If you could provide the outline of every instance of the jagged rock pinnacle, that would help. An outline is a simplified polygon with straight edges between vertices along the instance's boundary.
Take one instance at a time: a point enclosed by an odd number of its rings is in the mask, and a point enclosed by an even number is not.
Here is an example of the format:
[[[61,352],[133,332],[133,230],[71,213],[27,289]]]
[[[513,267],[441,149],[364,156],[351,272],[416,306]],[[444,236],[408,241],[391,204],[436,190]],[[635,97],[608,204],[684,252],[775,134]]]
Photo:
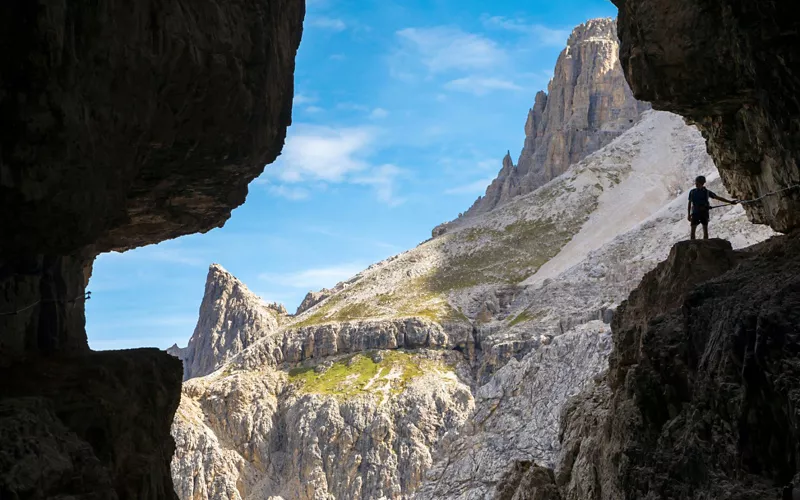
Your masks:
[[[570,36],[566,47],[559,56],[547,93],[541,91],[536,94],[533,107],[529,111],[525,127],[526,140],[515,169],[508,168],[512,163],[509,153],[503,160],[503,167],[498,176],[465,215],[470,216],[486,212],[506,203],[515,197],[530,192],[564,172],[571,165],[604,146],[632,126],[649,106],[633,97],[625,79],[619,61],[619,43],[616,36],[616,22],[611,19],[593,19],[575,28]]]

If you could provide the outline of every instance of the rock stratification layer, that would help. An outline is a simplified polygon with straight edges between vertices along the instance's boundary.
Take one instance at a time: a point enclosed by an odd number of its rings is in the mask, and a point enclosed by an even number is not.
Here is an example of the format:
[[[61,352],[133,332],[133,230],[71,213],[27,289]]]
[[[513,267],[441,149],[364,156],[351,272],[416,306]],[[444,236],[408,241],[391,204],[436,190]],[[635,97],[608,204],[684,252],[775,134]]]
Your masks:
[[[487,189],[485,196],[479,198],[465,214],[473,215],[491,210],[517,196],[530,192],[566,171],[568,167],[609,143],[621,133],[631,127],[648,105],[635,99],[625,81],[618,57],[619,45],[616,36],[616,22],[611,19],[594,19],[575,28],[558,60],[547,92],[536,93],[534,107],[530,109],[525,127],[525,143],[515,167],[510,154],[503,159],[503,167],[497,177]]]
[[[707,139],[709,152],[714,158],[726,186],[736,197],[750,199],[800,183],[800,172],[797,160],[800,154],[800,54],[798,33],[800,29],[795,2],[788,0],[771,0],[755,2],[747,0],[613,0],[619,8],[620,57],[627,79],[637,98],[651,102],[655,108],[676,112],[694,121]],[[779,231],[787,231],[800,225],[800,188],[746,206],[749,216],[756,222],[767,224]]]
[[[84,328],[84,295],[94,256],[103,251],[122,250],[220,226],[245,199],[247,186],[280,151],[291,116],[294,63],[305,8],[301,0],[235,0],[222,6],[213,0],[115,3],[58,2],[11,0],[0,4],[0,211],[0,370],[20,383],[0,386],[0,457],[22,457],[0,475],[0,498],[53,498],[85,494],[82,498],[173,498],[168,467],[172,444],[168,429],[179,398],[180,370],[174,358],[152,351],[90,354]]]

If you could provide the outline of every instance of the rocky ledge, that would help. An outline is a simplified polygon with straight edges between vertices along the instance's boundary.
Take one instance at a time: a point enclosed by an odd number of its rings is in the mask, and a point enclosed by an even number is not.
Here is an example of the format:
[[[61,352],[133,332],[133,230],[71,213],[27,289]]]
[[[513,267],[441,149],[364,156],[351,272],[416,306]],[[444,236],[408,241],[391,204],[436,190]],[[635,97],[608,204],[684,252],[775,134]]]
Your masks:
[[[793,233],[735,252],[725,240],[677,243],[667,260],[645,276],[641,284],[619,308],[613,322],[613,348],[606,377],[571,401],[562,418],[562,453],[554,475],[544,474],[539,467],[518,465],[499,490],[516,494],[513,498],[548,498],[565,500],[658,499],[792,499],[800,495],[800,432],[798,421],[800,397],[800,235]]]

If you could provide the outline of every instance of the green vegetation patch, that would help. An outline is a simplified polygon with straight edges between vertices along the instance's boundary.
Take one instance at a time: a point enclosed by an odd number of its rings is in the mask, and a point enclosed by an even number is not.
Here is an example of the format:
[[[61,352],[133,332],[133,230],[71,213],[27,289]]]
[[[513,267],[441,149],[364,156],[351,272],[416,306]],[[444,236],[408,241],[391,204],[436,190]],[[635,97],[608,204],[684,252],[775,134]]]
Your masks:
[[[352,355],[337,361],[323,373],[317,373],[313,367],[299,367],[288,371],[289,382],[296,385],[305,393],[329,395],[346,398],[369,394],[379,394],[390,395],[402,393],[410,381],[426,373],[436,371],[443,372],[447,371],[452,372],[452,368],[443,363],[402,351],[371,352]]]
[[[525,309],[519,314],[515,317],[509,322],[509,326],[514,326],[521,323],[539,319],[545,316],[545,311],[543,310],[538,311],[535,313],[531,313],[529,309]]]
[[[548,220],[522,220],[510,224],[502,231],[496,231],[492,236],[491,243],[483,245],[472,252],[453,256],[449,260],[446,266],[436,270],[426,277],[425,289],[436,294],[445,294],[451,291],[475,286],[485,283],[507,282],[513,284],[525,279],[558,253],[561,249],[580,228],[580,223],[558,225]],[[466,237],[469,242],[471,235],[467,234]]]

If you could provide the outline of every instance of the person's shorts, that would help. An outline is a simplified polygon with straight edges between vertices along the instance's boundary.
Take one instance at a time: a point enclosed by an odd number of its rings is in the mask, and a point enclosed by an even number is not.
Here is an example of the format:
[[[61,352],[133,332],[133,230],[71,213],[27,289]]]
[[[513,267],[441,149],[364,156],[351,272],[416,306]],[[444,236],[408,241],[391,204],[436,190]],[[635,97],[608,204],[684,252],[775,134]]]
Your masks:
[[[706,211],[701,211],[693,212],[691,218],[691,225],[699,225],[697,224],[707,225],[709,221],[709,211],[705,210]]]

